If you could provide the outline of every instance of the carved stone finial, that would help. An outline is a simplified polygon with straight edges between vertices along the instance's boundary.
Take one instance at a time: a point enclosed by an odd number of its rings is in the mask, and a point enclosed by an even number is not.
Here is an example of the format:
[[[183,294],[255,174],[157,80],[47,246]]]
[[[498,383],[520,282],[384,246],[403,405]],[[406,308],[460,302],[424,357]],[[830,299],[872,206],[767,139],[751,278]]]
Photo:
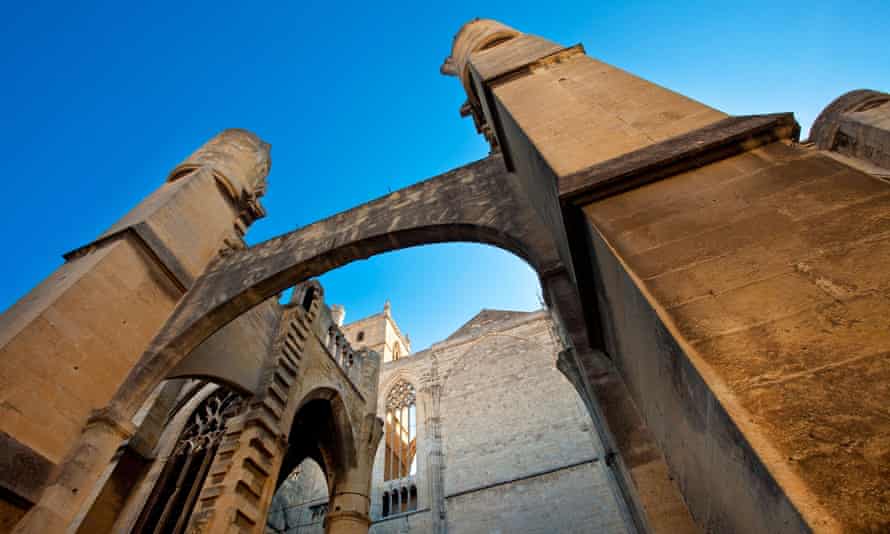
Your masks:
[[[459,77],[467,95],[467,102],[460,107],[460,115],[464,117],[471,116],[478,133],[482,134],[490,144],[492,154],[500,152],[497,138],[492,128],[487,124],[476,89],[469,71],[470,57],[474,52],[490,49],[522,34],[518,31],[494,20],[476,18],[463,25],[454,38],[452,45],[451,55],[444,62],[440,70],[441,74]]]
[[[520,35],[520,32],[495,20],[476,18],[463,25],[453,39],[451,54],[444,62],[440,69],[441,74],[460,77],[471,103],[475,103],[474,91],[468,70],[470,55],[474,52],[490,48],[505,41]]]
[[[201,168],[209,168],[219,182],[235,202],[239,202],[243,199],[255,199],[265,193],[266,181],[271,165],[270,145],[251,132],[241,129],[227,129],[216,135],[175,168],[170,174],[167,181],[172,182],[182,178]]]

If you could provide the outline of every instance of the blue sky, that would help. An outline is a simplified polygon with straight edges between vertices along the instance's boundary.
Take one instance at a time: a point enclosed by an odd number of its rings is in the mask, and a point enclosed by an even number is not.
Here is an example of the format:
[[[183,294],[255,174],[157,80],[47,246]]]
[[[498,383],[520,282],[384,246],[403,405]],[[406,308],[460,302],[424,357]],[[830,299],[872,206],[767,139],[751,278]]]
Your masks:
[[[794,111],[805,132],[825,104],[847,90],[864,87],[890,91],[890,56],[886,49],[890,2],[545,2],[494,2],[365,2],[47,3],[38,1],[5,3],[0,21],[0,65],[2,69],[0,190],[5,201],[0,226],[8,237],[0,267],[0,308],[6,308],[61,264],[61,253],[89,242],[162,182],[169,170],[208,138],[227,126],[248,128],[273,144],[273,164],[266,204],[270,216],[254,225],[247,239],[253,244],[486,155],[487,147],[457,110],[464,98],[457,80],[440,76],[438,69],[460,24],[475,16],[496,18],[516,28],[566,44],[583,43],[589,54],[728,112],[736,114]],[[330,301],[346,304],[348,321],[377,312],[389,297],[397,319],[419,349],[443,338],[483,307],[534,310],[539,304],[537,281],[528,266],[507,253],[477,245],[454,243],[401,251],[353,264],[322,277]]]

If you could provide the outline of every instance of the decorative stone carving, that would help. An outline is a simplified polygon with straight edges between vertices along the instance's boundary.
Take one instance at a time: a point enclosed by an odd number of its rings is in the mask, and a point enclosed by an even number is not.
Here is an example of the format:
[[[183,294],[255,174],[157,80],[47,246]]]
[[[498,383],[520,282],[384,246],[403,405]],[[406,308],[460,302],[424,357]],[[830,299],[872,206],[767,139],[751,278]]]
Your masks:
[[[415,403],[416,399],[416,392],[415,387],[411,384],[400,379],[391,389],[387,397],[386,404],[387,409],[393,410],[408,406]]]
[[[209,447],[219,442],[225,430],[226,420],[244,411],[245,404],[241,396],[233,392],[221,389],[202,404],[192,416],[192,421],[188,424],[174,450],[173,455],[193,453]]]

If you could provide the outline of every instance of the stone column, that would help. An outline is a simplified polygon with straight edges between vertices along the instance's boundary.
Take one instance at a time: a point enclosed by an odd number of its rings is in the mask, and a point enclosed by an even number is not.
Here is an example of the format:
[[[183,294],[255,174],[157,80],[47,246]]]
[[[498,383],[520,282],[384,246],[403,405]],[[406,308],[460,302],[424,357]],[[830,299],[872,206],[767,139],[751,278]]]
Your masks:
[[[336,475],[335,475],[326,517],[324,523],[326,534],[367,534],[371,523],[370,512],[370,495],[374,460],[379,442],[383,435],[383,423],[376,415],[376,394],[371,396],[366,407],[367,412],[356,436],[355,462]]]
[[[369,489],[358,493],[338,491],[332,495],[327,514],[324,521],[326,534],[367,534],[371,523],[370,512]]]
[[[429,490],[428,495],[432,518],[433,534],[442,534],[447,533],[446,507],[444,489],[444,478],[443,474],[444,466],[440,405],[442,385],[438,373],[438,360],[434,356],[431,363],[429,379],[421,392],[426,403],[424,412],[426,416],[424,423],[427,433],[425,437],[427,450],[427,482]]]
[[[265,212],[257,199],[263,193],[269,165],[269,146],[245,130],[224,130],[173,170],[165,184],[94,241],[64,256],[68,262],[0,317],[0,371],[17,385],[5,393],[11,413],[0,412],[0,430],[60,467],[58,473],[36,507],[15,527],[17,532],[62,532],[77,517],[84,517],[94,486],[124,438],[120,432],[99,432],[100,425],[89,425],[80,433],[91,411],[108,404],[189,285],[222,251],[243,246],[242,236],[247,227]],[[127,428],[133,412],[111,405],[103,411],[114,415],[114,428]]]

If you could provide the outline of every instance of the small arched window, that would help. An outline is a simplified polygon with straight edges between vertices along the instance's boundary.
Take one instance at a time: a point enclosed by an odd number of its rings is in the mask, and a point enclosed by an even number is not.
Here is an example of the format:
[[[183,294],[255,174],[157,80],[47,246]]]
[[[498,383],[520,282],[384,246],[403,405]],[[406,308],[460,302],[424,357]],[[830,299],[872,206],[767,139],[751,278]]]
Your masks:
[[[416,474],[416,394],[414,386],[400,379],[390,390],[386,399],[384,480],[396,480]]]
[[[400,359],[401,355],[400,348],[400,346],[398,342],[394,342],[393,344],[392,351],[392,360],[394,361]]]
[[[415,484],[410,484],[396,487],[389,491],[385,491],[382,496],[382,517],[415,511],[417,510],[417,489]]]
[[[356,338],[357,342],[362,342],[364,339],[364,335],[365,337],[364,331],[359,331]]]

